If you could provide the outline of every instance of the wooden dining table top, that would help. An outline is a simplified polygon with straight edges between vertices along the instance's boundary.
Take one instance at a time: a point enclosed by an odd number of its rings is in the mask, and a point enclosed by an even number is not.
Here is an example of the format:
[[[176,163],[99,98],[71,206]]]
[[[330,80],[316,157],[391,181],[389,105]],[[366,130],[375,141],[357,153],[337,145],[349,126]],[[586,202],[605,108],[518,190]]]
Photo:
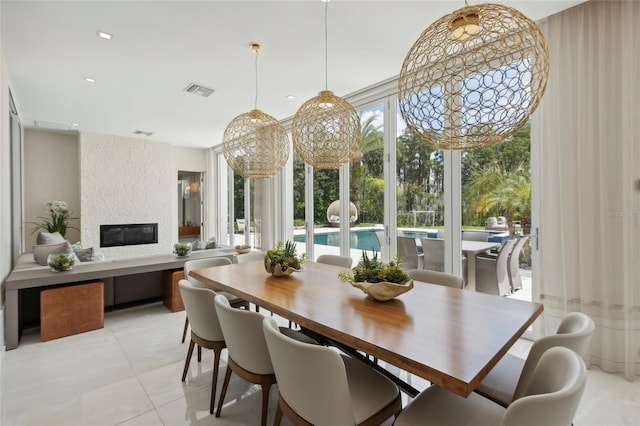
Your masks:
[[[541,304],[419,282],[415,282],[412,290],[386,302],[378,302],[368,297],[358,289],[338,280],[338,273],[348,269],[307,261],[303,270],[286,277],[274,277],[266,272],[262,261],[192,270],[190,275],[217,290],[223,290],[240,297],[339,343],[366,353],[447,389],[461,396],[468,396],[543,310]]]

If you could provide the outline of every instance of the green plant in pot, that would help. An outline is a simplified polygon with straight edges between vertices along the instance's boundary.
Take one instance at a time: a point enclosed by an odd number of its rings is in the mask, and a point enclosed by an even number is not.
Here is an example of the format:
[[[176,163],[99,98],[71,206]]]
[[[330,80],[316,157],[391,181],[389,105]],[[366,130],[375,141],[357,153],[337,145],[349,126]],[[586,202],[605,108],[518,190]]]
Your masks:
[[[378,260],[378,254],[376,251],[371,259],[364,250],[360,261],[350,272],[341,272],[337,275],[341,281],[350,283],[353,286],[360,289],[366,294],[379,301],[386,301],[406,292],[413,288],[413,281],[404,270],[400,267],[402,257],[398,256],[393,260],[386,264]]]
[[[190,254],[192,247],[191,243],[175,243],[173,252],[179,257],[182,257],[187,256]]]
[[[288,240],[283,244],[280,240],[275,247],[267,251],[264,260],[265,270],[275,276],[285,276],[297,271],[302,270],[302,265],[305,259],[305,254],[298,256],[296,246],[294,242]]]

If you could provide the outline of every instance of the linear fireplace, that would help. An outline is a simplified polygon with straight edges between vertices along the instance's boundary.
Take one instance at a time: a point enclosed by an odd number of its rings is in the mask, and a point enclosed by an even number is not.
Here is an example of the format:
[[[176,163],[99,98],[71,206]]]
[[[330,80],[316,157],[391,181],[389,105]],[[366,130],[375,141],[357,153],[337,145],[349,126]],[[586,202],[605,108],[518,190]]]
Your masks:
[[[100,225],[100,247],[110,247],[158,243],[158,223],[148,223],[146,224],[130,224],[108,225]]]

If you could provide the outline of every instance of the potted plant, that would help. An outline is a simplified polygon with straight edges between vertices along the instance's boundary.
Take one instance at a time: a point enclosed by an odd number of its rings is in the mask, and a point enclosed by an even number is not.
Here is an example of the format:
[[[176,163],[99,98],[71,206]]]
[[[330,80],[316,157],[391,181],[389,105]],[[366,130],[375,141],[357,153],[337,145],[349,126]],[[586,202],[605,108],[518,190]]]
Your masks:
[[[181,243],[179,242],[174,244],[174,252],[178,257],[182,257],[189,256],[189,255],[191,251],[192,247],[191,243]]]
[[[360,289],[366,294],[379,301],[386,301],[406,292],[413,288],[413,281],[404,270],[400,268],[401,260],[400,255],[386,265],[378,260],[378,253],[374,252],[373,258],[369,258],[365,250],[363,251],[362,260],[349,272],[340,272],[338,276],[341,281],[348,282],[353,286]]]
[[[267,251],[264,260],[265,270],[275,276],[282,276],[289,275],[294,272],[302,270],[302,265],[305,259],[305,253],[298,257],[295,242],[288,240],[283,244],[280,240],[275,247]]]
[[[58,232],[63,237],[65,237],[67,229],[77,229],[77,228],[69,226],[69,221],[77,219],[76,217],[72,217],[73,213],[69,210],[66,202],[62,201],[50,201],[46,203],[46,210],[50,217],[38,217],[42,222],[34,223],[35,227],[32,231],[32,234],[39,230],[45,230],[50,233]]]
[[[64,253],[60,254],[52,254],[48,255],[47,262],[52,271],[58,272],[63,271],[71,270],[77,258],[75,253]]]

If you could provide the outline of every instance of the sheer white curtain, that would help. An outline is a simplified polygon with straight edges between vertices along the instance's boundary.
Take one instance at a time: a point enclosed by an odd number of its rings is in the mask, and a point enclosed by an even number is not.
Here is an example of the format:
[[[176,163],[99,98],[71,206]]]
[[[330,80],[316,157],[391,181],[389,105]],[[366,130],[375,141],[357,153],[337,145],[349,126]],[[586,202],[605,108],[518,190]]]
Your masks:
[[[541,151],[541,204],[540,208],[541,280],[540,296],[545,308],[544,319],[547,332],[553,330],[559,318],[569,311],[581,311],[591,316],[597,325],[587,361],[607,371],[623,373],[629,380],[640,374],[640,56],[640,1],[590,1],[549,18],[540,24],[549,46],[551,70],[547,89],[532,126],[532,143],[539,143]]]

